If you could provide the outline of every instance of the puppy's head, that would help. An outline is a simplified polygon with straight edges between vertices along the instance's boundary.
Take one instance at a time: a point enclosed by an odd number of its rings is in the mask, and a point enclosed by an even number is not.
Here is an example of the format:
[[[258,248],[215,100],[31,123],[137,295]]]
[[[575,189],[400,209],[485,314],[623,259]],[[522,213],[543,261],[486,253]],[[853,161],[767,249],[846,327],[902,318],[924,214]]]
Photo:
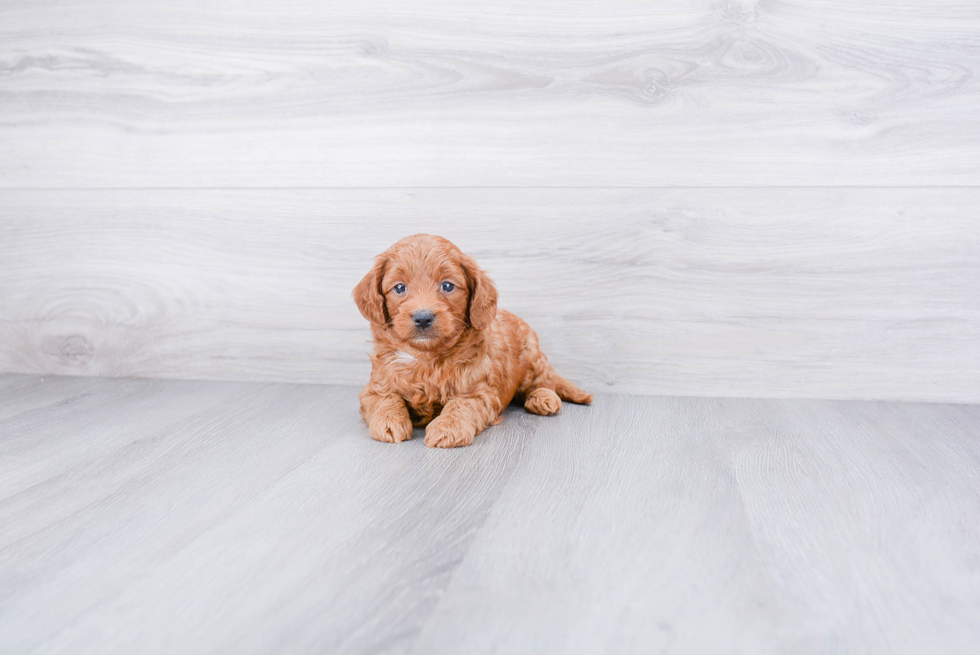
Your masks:
[[[362,315],[374,325],[384,329],[391,340],[425,351],[433,351],[452,346],[467,329],[486,329],[496,316],[497,291],[492,282],[470,257],[463,254],[454,244],[440,237],[428,235],[415,235],[401,240],[376,258],[374,266],[354,289],[353,296]]]

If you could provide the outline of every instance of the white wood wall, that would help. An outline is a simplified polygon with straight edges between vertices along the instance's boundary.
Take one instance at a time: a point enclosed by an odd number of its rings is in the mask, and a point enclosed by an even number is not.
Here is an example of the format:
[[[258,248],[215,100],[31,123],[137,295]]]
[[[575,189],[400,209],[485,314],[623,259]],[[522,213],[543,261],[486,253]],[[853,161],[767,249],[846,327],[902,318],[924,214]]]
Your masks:
[[[367,329],[348,295],[376,253],[406,234],[428,230],[449,237],[478,258],[499,284],[502,304],[531,322],[559,370],[594,391],[707,395],[913,399],[980,402],[980,4],[973,0],[727,2],[607,0],[510,2],[259,0],[173,2],[25,0],[0,4],[0,371],[358,383],[367,377]]]

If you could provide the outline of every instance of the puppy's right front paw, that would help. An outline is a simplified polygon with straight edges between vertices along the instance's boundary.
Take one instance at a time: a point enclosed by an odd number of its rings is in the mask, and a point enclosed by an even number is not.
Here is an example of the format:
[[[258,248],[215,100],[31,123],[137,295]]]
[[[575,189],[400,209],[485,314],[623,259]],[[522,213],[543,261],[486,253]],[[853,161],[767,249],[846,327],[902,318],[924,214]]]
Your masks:
[[[394,443],[411,440],[413,427],[411,422],[407,417],[401,418],[393,416],[377,416],[371,422],[368,428],[373,439],[380,441]]]

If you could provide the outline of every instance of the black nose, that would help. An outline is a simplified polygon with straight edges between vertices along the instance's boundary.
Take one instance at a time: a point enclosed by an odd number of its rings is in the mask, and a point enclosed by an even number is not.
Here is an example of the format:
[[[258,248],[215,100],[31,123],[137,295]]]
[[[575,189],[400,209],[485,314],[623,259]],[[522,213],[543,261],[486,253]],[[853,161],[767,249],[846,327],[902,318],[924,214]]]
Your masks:
[[[429,310],[421,310],[414,312],[412,317],[417,328],[422,329],[426,329],[430,327],[434,321],[435,317],[434,313]]]

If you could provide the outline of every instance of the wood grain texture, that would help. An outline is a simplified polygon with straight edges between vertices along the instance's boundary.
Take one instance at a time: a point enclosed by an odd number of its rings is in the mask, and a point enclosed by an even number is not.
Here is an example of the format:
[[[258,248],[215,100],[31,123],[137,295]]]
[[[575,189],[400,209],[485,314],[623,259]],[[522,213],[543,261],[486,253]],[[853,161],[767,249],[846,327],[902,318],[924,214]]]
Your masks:
[[[599,396],[592,407],[566,406],[557,417],[535,417],[515,408],[467,448],[446,452],[424,448],[419,438],[397,446],[372,442],[357,414],[356,387],[38,377],[0,375],[0,650],[6,653],[516,653],[773,653],[962,654],[980,650],[980,532],[976,474],[980,459],[980,406],[813,401]]]
[[[417,0],[408,5],[382,0],[347,3],[304,0],[261,2],[14,0],[0,6],[0,185],[6,187],[157,187],[883,185],[976,185],[980,180],[980,13],[975,0],[827,2],[744,0],[560,2],[556,0],[480,3]]]
[[[26,373],[255,380],[357,384],[367,380],[369,330],[349,295],[375,255],[402,236],[423,231],[445,235],[475,256],[497,282],[503,306],[528,320],[558,370],[591,390],[683,395],[865,398],[980,402],[980,233],[978,189],[950,189],[378,190],[130,191],[7,191],[0,193],[0,370]]]

